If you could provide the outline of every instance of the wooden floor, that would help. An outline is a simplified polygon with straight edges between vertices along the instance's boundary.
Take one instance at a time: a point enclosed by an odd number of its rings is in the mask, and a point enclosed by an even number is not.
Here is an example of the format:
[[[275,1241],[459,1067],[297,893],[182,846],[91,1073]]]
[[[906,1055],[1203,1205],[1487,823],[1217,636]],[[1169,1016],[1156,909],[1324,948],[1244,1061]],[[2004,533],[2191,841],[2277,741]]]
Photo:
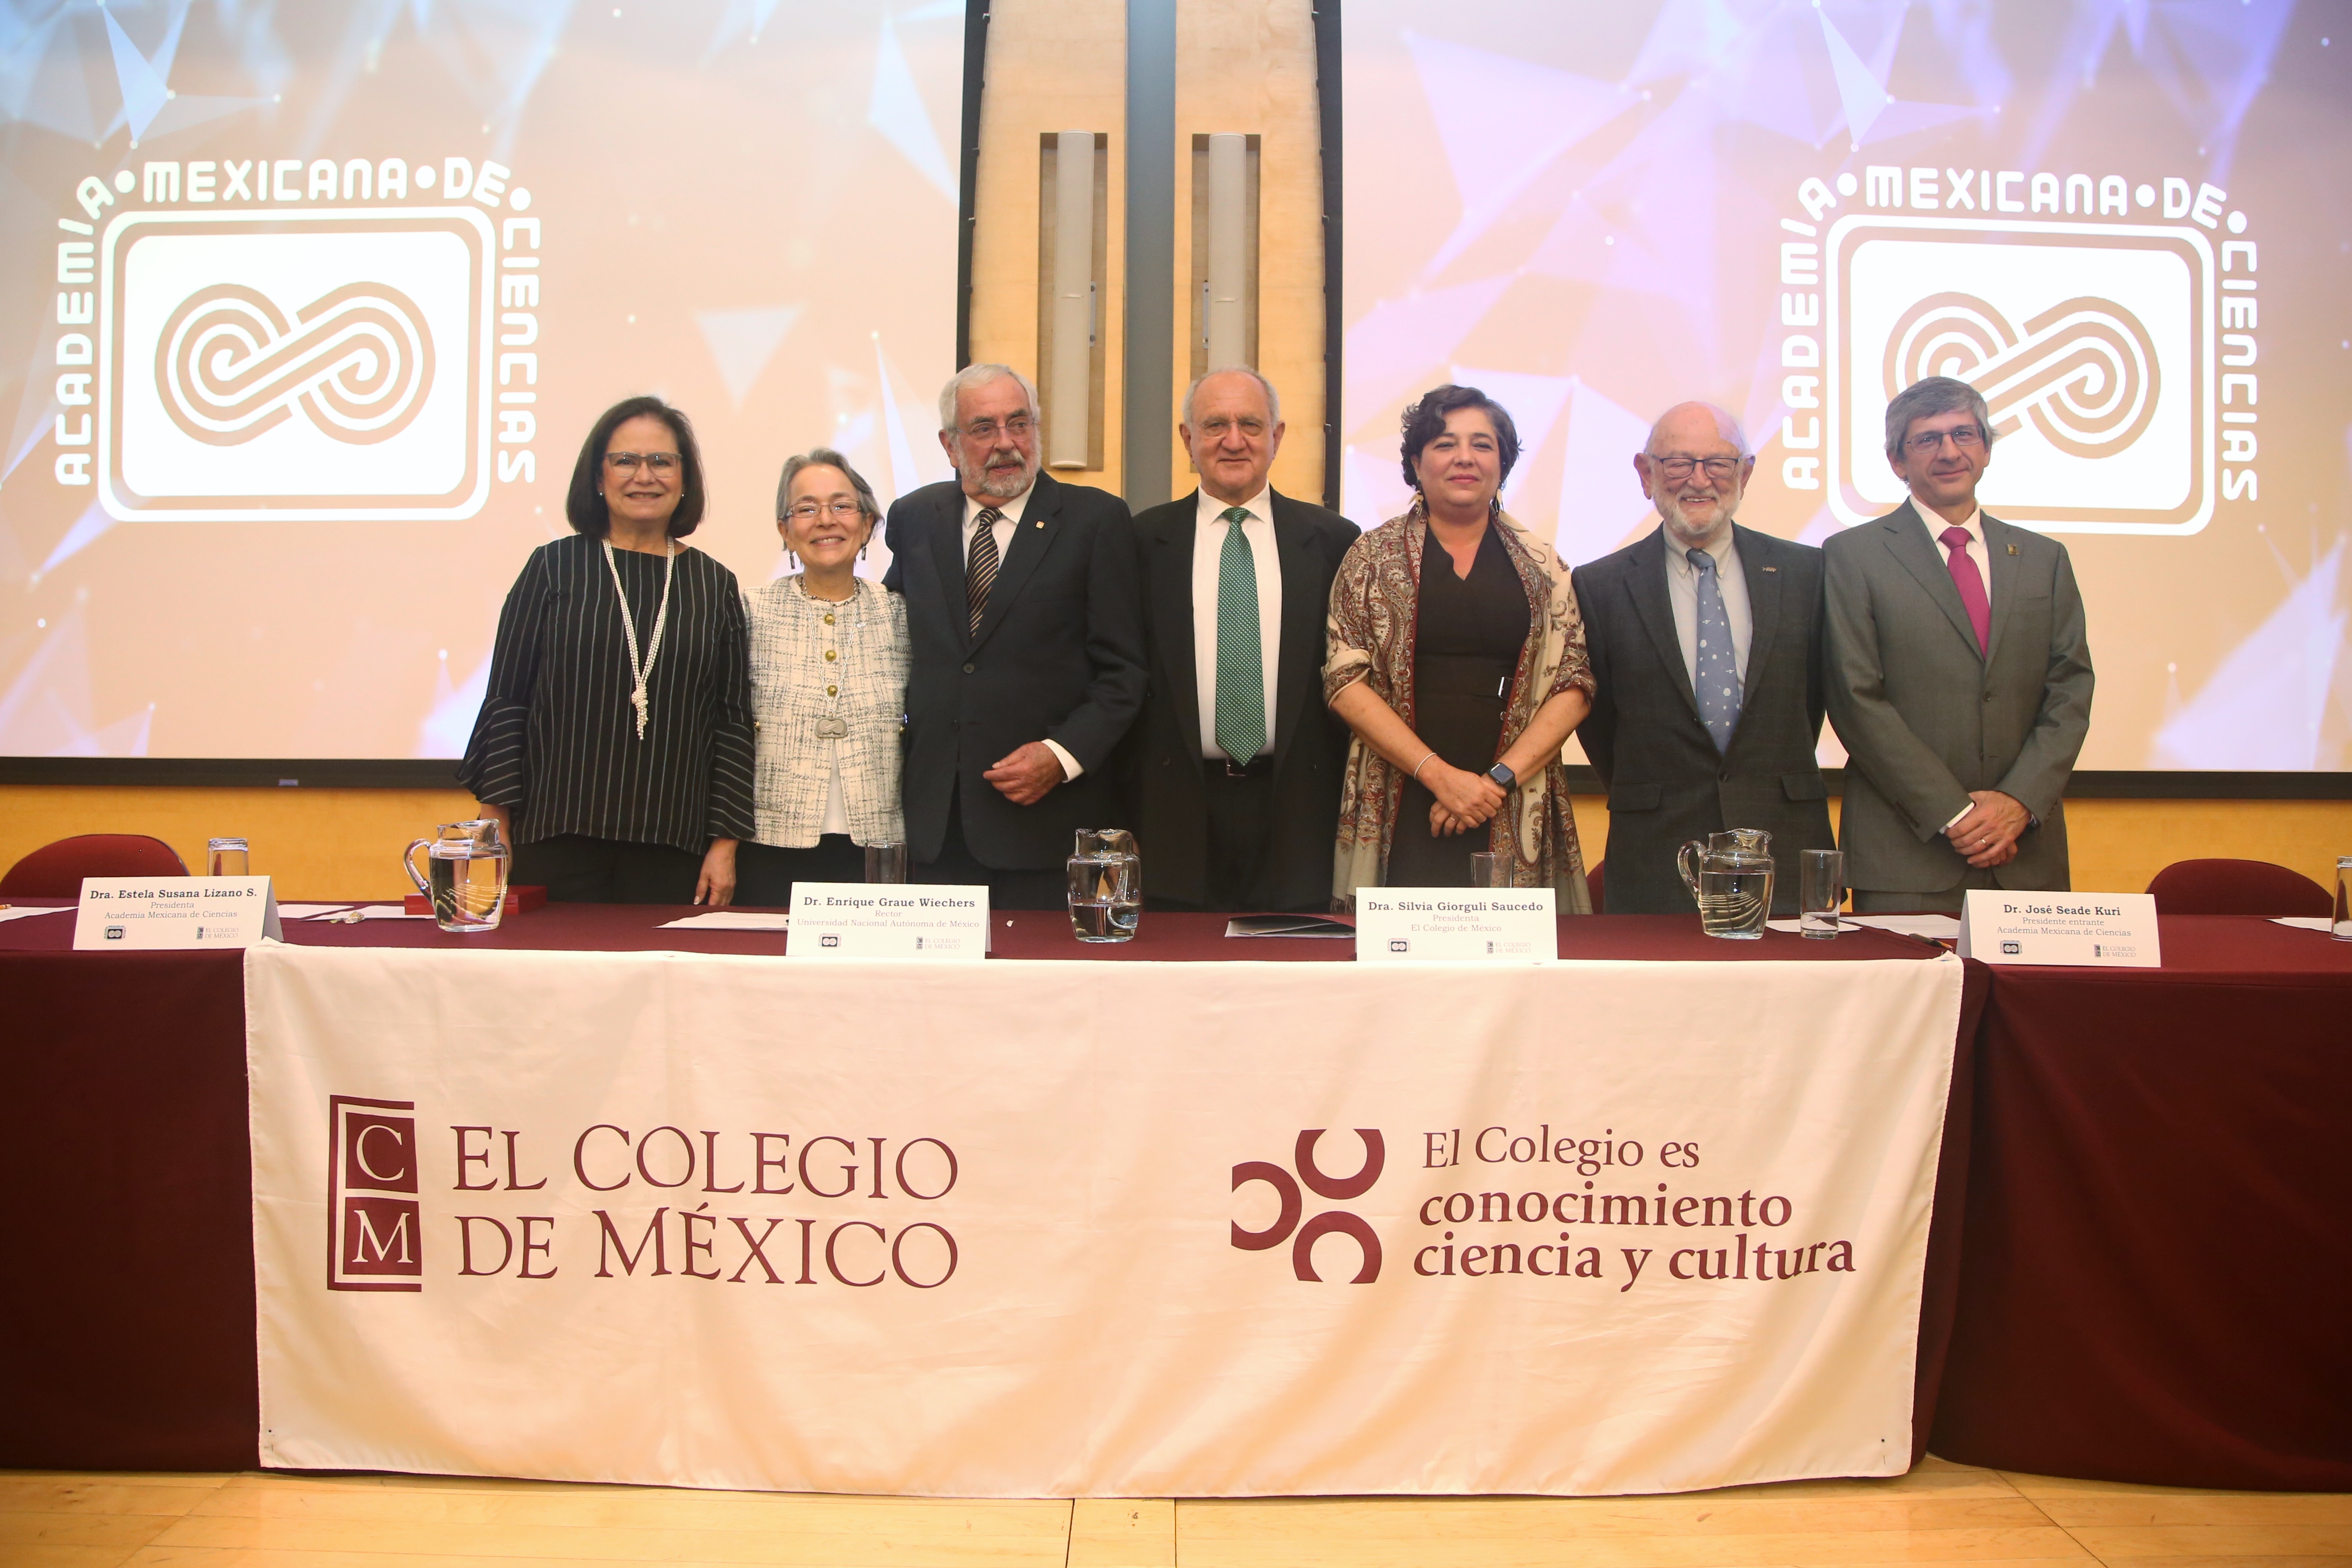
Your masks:
[[[1783,1565],[1958,1564],[2105,1564],[2109,1568],[2352,1568],[2352,1496],[2212,1492],[2054,1479],[1931,1461],[1896,1480],[1800,1482],[1658,1497],[1600,1499],[1304,1500],[1243,1501],[946,1501],[722,1492],[387,1476],[138,1475],[0,1471],[0,1565],[10,1568],[524,1568],[541,1563],[782,1564],[803,1568],[1279,1568],[1361,1564],[1409,1568],[1780,1568]]]

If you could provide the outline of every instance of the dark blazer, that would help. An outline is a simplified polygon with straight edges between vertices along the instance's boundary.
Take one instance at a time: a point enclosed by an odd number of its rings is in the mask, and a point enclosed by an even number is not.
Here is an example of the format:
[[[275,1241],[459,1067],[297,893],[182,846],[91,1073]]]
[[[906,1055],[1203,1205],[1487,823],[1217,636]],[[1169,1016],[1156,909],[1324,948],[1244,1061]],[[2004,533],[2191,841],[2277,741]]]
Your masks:
[[[964,841],[981,863],[1001,870],[1046,870],[1060,867],[1072,852],[1074,829],[1120,826],[1118,792],[1108,764],[1141,706],[1146,682],[1131,518],[1123,500],[1096,488],[1065,485],[1041,471],[1009,543],[976,637],[969,632],[963,549],[964,495],[954,482],[935,483],[898,499],[885,519],[886,540],[894,556],[885,585],[904,595],[910,646],[902,789],[909,856],[919,864],[938,859],[959,790]],[[1032,805],[1014,806],[982,776],[996,761],[1025,744],[1048,738],[1067,748],[1084,771]]]
[[[2018,841],[2017,857],[1991,874],[2005,888],[2065,890],[2070,875],[2062,797],[2086,734],[2094,685],[2083,601],[2062,544],[1982,515],[1991,605],[1990,650],[1980,652],[1942,550],[1909,501],[1895,513],[1834,535],[1825,545],[1831,717],[1850,755],[1840,821],[1851,886],[1872,891],[1949,892],[1970,870],[1941,831],[1979,789],[2009,793],[2039,820]]]
[[[1733,524],[1751,611],[1751,633],[1739,721],[1727,751],[1719,752],[1702,721],[1678,639],[1667,582],[1663,526],[1634,544],[1573,571],[1599,695],[1578,734],[1608,789],[1609,821],[1603,906],[1609,914],[1694,912],[1695,904],[1675,862],[1681,843],[1730,827],[1754,827],[1771,831],[1776,871],[1773,908],[1786,914],[1797,908],[1799,851],[1834,848],[1823,779],[1814,753],[1825,709],[1822,551]]]
[[[1349,732],[1322,701],[1321,676],[1330,584],[1359,528],[1336,513],[1273,493],[1270,507],[1282,585],[1276,704],[1272,719],[1274,755],[1272,820],[1267,854],[1249,892],[1252,904],[1267,910],[1328,907],[1339,801]],[[1146,615],[1150,685],[1142,719],[1132,737],[1129,768],[1148,894],[1198,904],[1206,901],[1207,838],[1192,586],[1198,490],[1183,498],[1140,513],[1136,522]]]

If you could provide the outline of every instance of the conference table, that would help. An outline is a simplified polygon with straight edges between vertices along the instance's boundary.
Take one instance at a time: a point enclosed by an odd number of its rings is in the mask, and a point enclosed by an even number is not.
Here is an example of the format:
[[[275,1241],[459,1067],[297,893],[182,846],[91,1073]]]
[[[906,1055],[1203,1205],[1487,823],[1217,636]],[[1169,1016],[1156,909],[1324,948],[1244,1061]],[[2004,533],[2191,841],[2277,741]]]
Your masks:
[[[2352,1489],[2352,1352],[2339,1324],[2352,1279],[2352,1146],[2337,1123],[2352,1094],[2352,945],[2256,920],[2184,917],[2163,920],[2164,967],[2148,971],[1966,967],[1920,1312],[1913,1447],[1967,1462],[2087,1477],[2203,1486]],[[207,1470],[252,1467],[257,1452],[253,1175],[247,1142],[243,956],[234,953],[74,954],[69,914],[0,924],[0,993],[8,998],[0,1166],[14,1198],[5,1235],[16,1281],[0,1299],[0,1325],[24,1359],[0,1421],[0,1465]],[[682,908],[547,905],[488,934],[446,935],[425,921],[288,922],[287,940],[300,946],[781,955],[782,932],[666,930]],[[1693,917],[1592,916],[1560,921],[1562,960],[1846,963],[1934,957],[1933,943],[1866,929],[1819,943],[1773,932],[1756,944],[1707,940]],[[999,913],[993,962],[1350,962],[1349,941],[1226,938],[1223,917],[1152,913],[1131,944],[1078,945],[1062,915]]]

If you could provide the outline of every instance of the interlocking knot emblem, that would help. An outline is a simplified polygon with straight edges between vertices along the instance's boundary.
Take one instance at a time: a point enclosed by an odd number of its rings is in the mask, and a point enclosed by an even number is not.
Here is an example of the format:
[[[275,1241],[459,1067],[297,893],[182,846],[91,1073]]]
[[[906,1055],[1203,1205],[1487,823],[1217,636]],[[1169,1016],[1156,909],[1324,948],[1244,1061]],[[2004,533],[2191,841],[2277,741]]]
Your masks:
[[[1384,1169],[1384,1141],[1378,1129],[1355,1129],[1366,1150],[1362,1166],[1354,1175],[1334,1177],[1321,1171],[1315,1162],[1315,1147],[1325,1129],[1300,1131],[1293,1152],[1297,1176],[1278,1165],[1260,1161],[1243,1162],[1232,1167],[1233,1187],[1237,1191],[1250,1181],[1263,1181],[1275,1189],[1281,1207],[1275,1223],[1265,1230],[1250,1231],[1234,1222],[1230,1232],[1233,1247],[1246,1250],[1269,1250],[1291,1239],[1294,1273],[1298,1281],[1320,1282],[1311,1257],[1316,1240],[1337,1230],[1356,1239],[1361,1250],[1361,1266],[1350,1283],[1366,1284],[1377,1281],[1381,1264],[1381,1246],[1372,1228],[1358,1215],[1339,1210],[1326,1210],[1301,1223],[1304,1205],[1300,1184],[1319,1197],[1338,1201],[1355,1198],[1370,1190]]]
[[[1886,342],[1885,374],[1888,396],[1926,376],[1943,375],[1967,381],[1985,395],[1997,435],[2014,434],[2028,419],[2053,445],[2074,456],[2095,458],[2121,452],[2144,434],[2158,404],[2159,375],[2156,346],[2148,330],[2133,313],[2111,301],[2089,297],[2071,299],[2028,319],[2020,332],[1990,303],[1963,292],[1945,292],[1923,298],[1897,321]]]
[[[335,440],[354,444],[378,444],[401,433],[421,411],[433,382],[434,346],[425,315],[406,295],[386,285],[361,282],[337,289],[303,308],[290,322],[268,298],[242,285],[220,285],[201,290],[181,304],[163,328],[156,353],[156,379],[164,409],[180,430],[199,442],[224,446],[248,443],[300,412],[318,430]]]

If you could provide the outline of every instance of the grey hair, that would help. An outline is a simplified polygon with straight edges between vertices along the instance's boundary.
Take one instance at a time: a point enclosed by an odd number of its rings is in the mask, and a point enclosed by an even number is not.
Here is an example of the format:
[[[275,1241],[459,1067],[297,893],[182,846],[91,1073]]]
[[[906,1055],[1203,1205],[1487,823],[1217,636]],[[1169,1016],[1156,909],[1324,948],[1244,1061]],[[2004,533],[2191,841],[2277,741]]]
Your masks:
[[[846,477],[857,499],[863,515],[869,519],[878,519],[881,514],[876,495],[870,485],[837,450],[820,446],[788,458],[783,465],[777,496],[776,515],[780,521],[787,515],[793,482],[798,474],[809,467],[824,465],[835,467]]]
[[[1995,437],[1987,401],[1979,391],[1969,382],[1946,376],[1930,376],[1913,383],[1891,400],[1886,408],[1885,431],[1885,453],[1890,461],[1899,460],[1911,422],[1964,409],[1974,416],[1988,451]]]
[[[1741,459],[1752,458],[1755,454],[1738,418],[1721,406],[1696,401],[1695,405],[1707,410],[1714,415],[1718,434],[1734,444]],[[1643,455],[1653,455],[1659,431],[1668,416],[1682,407],[1694,405],[1691,402],[1675,405],[1654,422],[1645,441]]]
[[[940,397],[940,427],[942,433],[953,433],[958,429],[957,412],[961,395],[964,391],[976,389],[1001,379],[1011,379],[1022,389],[1033,421],[1042,420],[1042,415],[1037,391],[1032,382],[1014,369],[1002,363],[975,363],[957,371],[945,384]]]
[[[1181,423],[1189,428],[1192,423],[1195,395],[1203,383],[1213,377],[1224,374],[1244,374],[1256,381],[1265,393],[1269,411],[1269,424],[1281,424],[1282,419],[1279,394],[1270,381],[1254,367],[1237,364],[1212,369],[1193,380],[1184,394],[1181,402]]]

